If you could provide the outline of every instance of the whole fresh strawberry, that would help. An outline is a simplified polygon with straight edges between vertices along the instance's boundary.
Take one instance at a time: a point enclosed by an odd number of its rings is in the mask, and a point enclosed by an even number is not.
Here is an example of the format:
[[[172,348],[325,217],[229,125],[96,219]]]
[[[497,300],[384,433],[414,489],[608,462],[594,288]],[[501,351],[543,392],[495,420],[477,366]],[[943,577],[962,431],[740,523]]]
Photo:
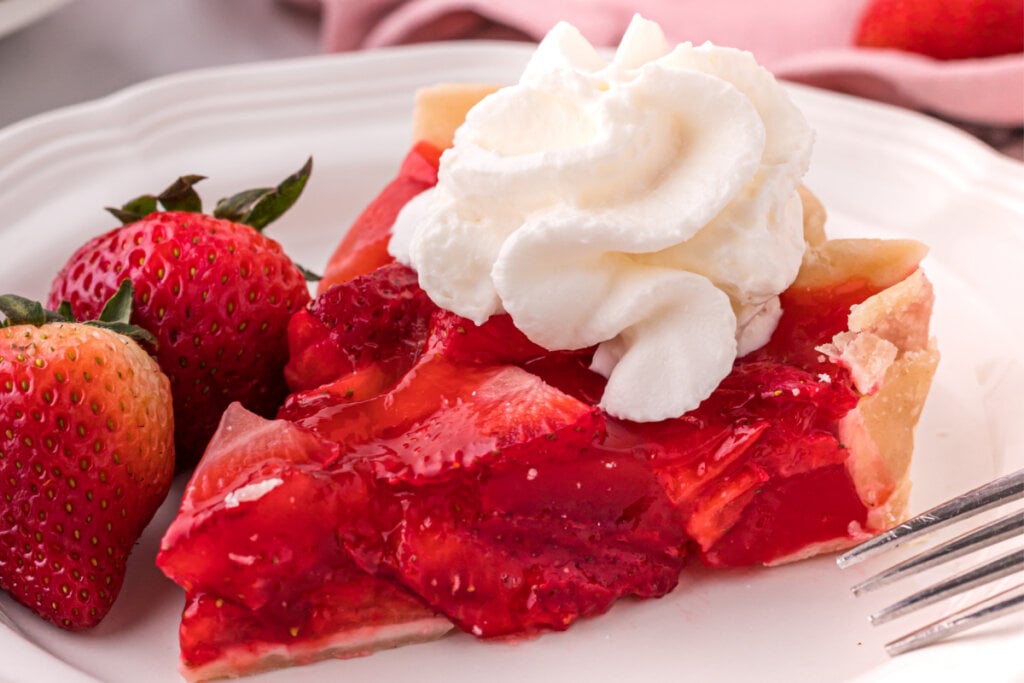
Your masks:
[[[156,358],[171,382],[177,428],[175,438],[179,470],[197,462],[227,405],[237,400],[257,414],[272,416],[287,393],[282,371],[287,360],[286,326],[291,315],[306,304],[310,297],[303,273],[274,241],[259,231],[289,208],[302,192],[311,170],[311,161],[277,187],[251,190],[219,202],[212,216],[201,213],[201,201],[192,186],[201,176],[184,176],[159,196],[142,196],[111,212],[127,224],[93,239],[76,251],[53,281],[49,299],[51,307],[66,299],[80,317],[94,316],[123,280],[130,279],[136,288],[132,322],[152,333],[157,340]]]
[[[174,470],[173,419],[169,382],[154,360],[124,332],[133,332],[127,323],[132,295],[130,283],[125,283],[96,323],[77,323],[17,296],[0,296],[0,309],[6,317],[0,329],[0,587],[44,618],[66,629],[91,628],[107,614],[121,587],[128,554],[169,490]]]
[[[890,48],[917,53],[943,60],[979,58],[1024,52],[1024,0],[870,0],[864,9],[855,38],[855,43],[862,47]]]

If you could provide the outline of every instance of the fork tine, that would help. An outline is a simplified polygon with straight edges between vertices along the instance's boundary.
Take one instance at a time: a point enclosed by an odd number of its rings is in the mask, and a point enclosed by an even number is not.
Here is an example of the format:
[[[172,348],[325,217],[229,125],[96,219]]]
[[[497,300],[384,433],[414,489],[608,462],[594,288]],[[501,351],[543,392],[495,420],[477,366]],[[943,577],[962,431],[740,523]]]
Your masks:
[[[944,544],[918,554],[854,586],[851,590],[855,595],[887,585],[904,577],[914,575],[945,562],[965,555],[979,548],[989,547],[1020,534],[1024,527],[1024,511],[1015,511],[976,530],[962,534]]]
[[[1024,582],[1008,589],[964,609],[946,618],[933,623],[885,645],[888,655],[895,656],[934,643],[971,628],[991,621],[1002,616],[1024,609]]]
[[[871,615],[869,619],[873,625],[878,625],[910,612],[1020,571],[1024,569],[1024,549],[1014,549],[992,560],[932,585]]]
[[[839,556],[836,561],[839,567],[845,568],[879,554],[885,550],[896,547],[929,531],[940,528],[1011,501],[1024,497],[1024,468],[977,488],[947,502],[939,505],[867,541]]]

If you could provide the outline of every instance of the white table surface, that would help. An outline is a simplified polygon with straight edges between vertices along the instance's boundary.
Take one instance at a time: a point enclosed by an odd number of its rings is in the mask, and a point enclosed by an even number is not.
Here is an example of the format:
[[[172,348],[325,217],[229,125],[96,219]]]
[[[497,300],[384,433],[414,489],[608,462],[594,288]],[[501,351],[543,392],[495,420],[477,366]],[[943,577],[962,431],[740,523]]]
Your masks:
[[[51,109],[100,97],[147,79],[189,69],[317,54],[320,50],[318,17],[274,0],[74,0],[36,22],[0,39],[0,127]]]

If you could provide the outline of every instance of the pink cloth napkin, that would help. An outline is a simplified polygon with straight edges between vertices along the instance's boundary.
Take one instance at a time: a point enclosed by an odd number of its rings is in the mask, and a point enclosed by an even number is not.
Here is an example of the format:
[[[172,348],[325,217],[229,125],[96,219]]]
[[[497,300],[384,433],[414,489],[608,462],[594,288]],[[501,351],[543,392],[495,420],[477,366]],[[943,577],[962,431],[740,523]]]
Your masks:
[[[323,39],[325,50],[338,51],[428,41],[467,38],[514,38],[537,41],[559,20],[570,20],[596,46],[615,46],[634,12],[659,22],[671,40],[700,43],[706,40],[750,50],[761,63],[780,77],[923,110],[952,119],[992,126],[1013,127],[1024,125],[1024,55],[945,62],[899,52],[853,48],[852,40],[865,0],[826,2],[819,0],[775,0],[766,3],[747,0],[289,0],[298,4],[323,5]]]

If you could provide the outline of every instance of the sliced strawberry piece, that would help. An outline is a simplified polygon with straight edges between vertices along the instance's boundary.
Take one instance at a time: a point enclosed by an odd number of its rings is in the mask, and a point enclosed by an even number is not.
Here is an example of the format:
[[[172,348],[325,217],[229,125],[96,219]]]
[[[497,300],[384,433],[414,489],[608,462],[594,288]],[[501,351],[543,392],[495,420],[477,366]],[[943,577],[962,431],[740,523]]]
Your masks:
[[[181,510],[164,537],[156,564],[190,595],[180,631],[185,674],[194,679],[212,676],[219,671],[236,673],[333,656],[353,656],[395,643],[437,637],[451,626],[405,590],[361,569],[378,563],[385,534],[398,523],[399,508],[388,509],[369,494],[370,478],[350,467],[338,468],[338,447],[284,420],[266,421],[234,403],[229,409],[186,490]],[[348,545],[356,540],[358,554],[349,554]]]
[[[485,463],[475,478],[462,477],[432,496],[419,492],[407,500],[406,518],[393,536],[395,571],[401,581],[465,630],[484,638],[547,628],[563,630],[579,618],[603,613],[621,596],[657,597],[675,587],[683,561],[684,536],[678,516],[647,464],[633,454],[575,445],[556,439],[533,441],[506,457]]]
[[[647,454],[670,499],[678,506],[685,521],[686,533],[706,552],[747,514],[747,508],[760,506],[759,496],[768,482],[843,463],[848,455],[837,441],[837,421],[857,404],[846,372],[834,366],[817,375],[797,367],[769,360],[740,361],[700,407],[679,419],[647,424],[613,423],[611,436]],[[816,522],[806,519],[802,524],[811,536],[821,531],[810,529]],[[819,332],[803,329],[797,336],[803,339]],[[824,328],[821,317],[816,317],[814,325]]]
[[[814,348],[845,328],[850,307],[872,293],[859,282],[832,291],[815,293],[794,291],[784,294],[785,313],[770,344],[738,362],[713,394],[696,409],[679,419],[644,425],[625,423],[613,425],[611,435],[648,453],[670,498],[681,509],[687,533],[704,552],[708,563],[725,562],[715,548],[738,526],[756,518],[763,527],[781,504],[765,493],[822,477],[840,487],[839,499],[846,499],[847,483],[823,472],[844,466],[848,454],[837,439],[837,423],[859,401],[846,370],[826,361]],[[862,505],[841,507],[847,524],[838,524],[838,517],[788,514],[786,538],[815,542],[848,536],[848,523],[865,519]],[[728,555],[730,564],[753,564],[785,556],[796,546],[782,542],[776,548],[767,540],[759,542],[758,551],[744,555],[733,540]],[[796,497],[813,509],[831,510],[829,502],[809,500],[810,492]],[[744,547],[754,547],[737,531]]]
[[[322,408],[334,408],[340,405],[365,401],[387,392],[396,383],[394,367],[387,367],[381,364],[374,364],[342,376],[335,380],[311,389],[294,393],[287,398],[281,410],[281,414],[294,416],[304,414],[314,414]]]
[[[726,414],[733,419],[764,420],[772,426],[763,433],[750,458],[775,476],[786,476],[845,461],[846,455],[838,447],[836,422],[857,404],[858,397],[852,389],[847,375],[842,372],[842,379],[834,380],[829,376],[816,376],[794,367],[768,362],[738,364],[720,387],[716,394],[742,393],[750,397],[742,405],[729,408]],[[712,396],[709,408],[714,406],[716,396]]]
[[[335,481],[323,471],[323,464],[337,459],[337,447],[286,422],[265,420],[232,403],[187,488],[180,511],[163,538],[156,564],[173,580],[188,591],[198,590],[231,597],[249,608],[258,608],[280,593],[284,584],[290,592],[317,580],[317,574],[341,561],[346,554],[334,532],[334,519],[344,512]]]
[[[708,547],[735,523],[756,487],[768,477],[760,467],[750,465],[745,455],[768,428],[767,422],[755,421],[748,424],[743,421],[733,422],[720,418],[714,422],[685,417],[678,420],[629,427],[640,441],[639,451],[646,452],[668,496],[680,511],[686,533],[702,547]]]
[[[284,595],[298,596],[331,575],[338,568],[354,563],[345,542],[359,534],[363,564],[374,564],[380,555],[380,535],[398,523],[398,511],[378,506],[369,493],[371,477],[350,467],[340,468],[338,447],[295,425],[282,420],[266,421],[234,403],[228,410],[208,450],[187,487],[180,511],[164,536],[156,563],[167,575],[189,592],[202,592],[227,597],[249,609],[262,609],[270,599]],[[345,525],[345,534],[339,531],[340,520],[353,520]]]
[[[680,552],[672,553],[665,547],[653,548],[627,537],[618,538],[613,531],[598,532],[588,521],[494,515],[468,518],[458,513],[451,501],[441,499],[437,507],[411,510],[397,538],[396,563],[400,579],[433,606],[448,615],[462,629],[484,638],[547,628],[562,631],[579,618],[604,613],[615,600],[625,595],[656,598],[675,587],[682,564]]]
[[[816,544],[854,537],[866,526],[867,511],[859,497],[848,472],[843,464],[826,466],[784,478],[775,478],[762,485],[757,492],[754,503],[746,507],[742,515],[720,539],[702,554],[703,562],[716,567],[746,566],[759,563],[770,564]]]
[[[415,272],[399,264],[388,264],[322,293],[302,311],[293,316],[288,327],[290,359],[285,369],[285,377],[293,391],[312,389],[351,373],[376,365],[375,371],[391,379],[388,386],[396,381],[411,367],[422,351],[431,314],[437,309],[418,285]]]
[[[524,369],[542,378],[546,383],[587,404],[595,406],[599,404],[607,383],[606,378],[590,370],[593,353],[593,349],[562,352],[551,352],[544,356],[521,364]]]
[[[244,485],[227,491],[222,501],[214,506],[207,506],[196,515],[179,515],[164,537],[157,564],[169,577],[188,591],[199,590],[232,597],[249,608],[259,608],[284,593],[291,594],[318,583],[321,572],[348,558],[334,531],[334,520],[346,512],[335,494],[336,484],[329,475],[280,463],[262,465],[251,472]]]
[[[606,379],[589,370],[594,348],[569,351],[549,351],[531,341],[516,326],[508,314],[493,315],[480,326],[447,310],[439,309],[433,316],[427,345],[428,351],[442,354],[451,362],[467,364],[513,364],[528,370],[556,388],[590,405],[597,405],[603,392]]]
[[[577,618],[602,612],[623,595],[655,596],[669,591],[677,581],[685,538],[675,511],[645,460],[628,451],[603,451],[593,446],[605,433],[602,412],[561,392],[520,368],[507,365],[462,365],[437,352],[438,345],[389,393],[360,403],[289,403],[281,414],[339,445],[346,456],[341,470],[373,472],[368,494],[388,515],[401,508],[401,518],[382,547],[373,543],[371,532],[343,528],[359,516],[347,517],[339,532],[362,568],[391,575],[471,633],[490,636],[540,628],[564,629]],[[474,340],[459,333],[459,343]],[[490,362],[494,357],[473,356]]]
[[[478,365],[489,364],[523,364],[547,355],[548,351],[531,341],[516,327],[508,314],[493,315],[480,325],[449,311],[439,309],[433,315],[430,326],[430,334],[427,344],[429,352],[442,354],[448,360],[454,363]]]
[[[830,368],[831,374],[813,375],[795,367],[764,361],[739,364],[716,393],[746,394],[750,399],[728,412],[735,419],[759,419],[766,427],[742,458],[744,470],[730,473],[730,489],[737,492],[736,480],[745,481],[745,492],[724,507],[714,491],[701,494],[688,525],[703,521],[706,533],[696,538],[704,552],[704,561],[714,566],[734,566],[773,562],[811,544],[852,537],[854,525],[863,525],[867,512],[857,495],[845,466],[849,454],[837,438],[837,421],[857,404],[858,397],[851,387],[848,375],[840,368]],[[709,503],[727,512],[716,526],[706,512]]]
[[[419,142],[407,155],[396,178],[361,213],[331,256],[318,287],[318,292],[324,292],[333,285],[345,282],[393,261],[387,250],[393,224],[400,210],[410,199],[424,190],[436,184],[440,150],[426,142]]]
[[[400,481],[437,480],[450,472],[473,466],[478,460],[496,457],[503,450],[538,439],[560,438],[579,445],[590,443],[603,426],[598,411],[543,383],[540,379],[514,366],[456,366],[437,354],[421,361],[389,393],[357,404],[338,402],[331,406],[292,402],[283,407],[280,415],[336,443],[351,457],[371,462],[377,476]]]
[[[272,463],[296,467],[324,465],[339,459],[337,447],[287,423],[267,420],[255,415],[236,403],[229,406],[222,417],[215,439],[211,441],[203,458],[195,470],[183,496],[182,512],[194,515],[225,502],[229,494],[247,485],[253,471]]]

